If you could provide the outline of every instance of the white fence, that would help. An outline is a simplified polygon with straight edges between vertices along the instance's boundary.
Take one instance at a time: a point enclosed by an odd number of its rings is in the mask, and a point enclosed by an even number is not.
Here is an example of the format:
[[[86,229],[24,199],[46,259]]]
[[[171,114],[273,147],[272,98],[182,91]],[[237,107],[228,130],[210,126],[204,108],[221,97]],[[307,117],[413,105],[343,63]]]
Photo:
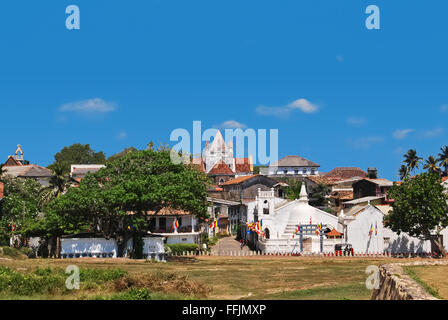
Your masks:
[[[270,256],[301,257],[309,257],[332,258],[408,258],[436,258],[438,254],[429,252],[419,253],[402,253],[380,252],[356,253],[351,254],[351,253],[338,252],[330,253],[288,253],[280,252],[276,253],[260,251],[247,251],[237,250],[235,251],[193,251],[175,252],[168,255],[171,256],[218,256],[239,257],[262,256]]]

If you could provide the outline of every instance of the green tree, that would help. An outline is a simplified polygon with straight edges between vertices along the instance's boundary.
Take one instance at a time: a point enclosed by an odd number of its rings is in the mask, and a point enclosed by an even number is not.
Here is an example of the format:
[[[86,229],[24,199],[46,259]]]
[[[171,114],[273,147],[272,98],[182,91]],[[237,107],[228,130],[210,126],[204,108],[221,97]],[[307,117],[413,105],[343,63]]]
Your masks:
[[[408,152],[404,155],[404,159],[405,158],[403,162],[407,165],[408,171],[410,173],[416,169],[419,169],[419,164],[421,163],[422,159],[422,158],[417,156],[417,153],[415,149],[411,149],[407,151]]]
[[[288,186],[282,188],[286,199],[292,200],[299,199],[302,183],[302,181],[296,179],[290,178],[286,178],[288,179],[282,179]]]
[[[400,176],[400,177],[401,182],[403,180],[409,176],[408,167],[405,165],[401,165],[401,167],[400,167],[398,175]]]
[[[43,187],[37,182],[31,179],[24,179],[7,177],[3,177],[2,180],[4,183],[4,198],[2,199],[0,225],[0,231],[3,240],[8,239],[13,235],[32,236],[37,223],[42,217],[43,208],[41,198]],[[15,230],[12,229],[14,225]]]
[[[438,165],[438,160],[436,160],[433,156],[429,156],[425,163],[423,167],[424,169],[428,170],[428,172],[440,174],[440,168]]]
[[[63,173],[66,174],[70,172],[70,166],[73,164],[103,164],[106,162],[105,155],[102,151],[97,152],[92,149],[89,144],[83,145],[79,143],[76,143],[64,148],[59,152],[54,155],[55,162],[48,167],[49,169],[53,170],[57,162],[63,166]]]
[[[260,166],[254,166],[253,169],[253,174],[258,174],[260,173],[260,169],[263,168],[267,168],[267,166],[263,166],[259,165]]]
[[[440,162],[440,166],[443,167],[444,167],[444,174],[445,176],[448,175],[448,146],[445,146],[440,149],[441,151],[442,152],[438,154],[439,158],[438,159]]]
[[[396,184],[388,191],[389,198],[394,199],[391,212],[385,216],[385,225],[399,234],[405,232],[414,237],[417,237],[423,240],[431,240],[431,243],[436,246],[443,255],[447,255],[440,237],[440,233],[448,224],[448,208],[443,186],[441,184],[441,179],[439,175],[430,172],[426,172],[411,178],[405,178],[400,185]]]
[[[93,174],[88,173],[77,188],[72,188],[53,202],[49,207],[48,229],[60,234],[94,231],[107,238],[116,238],[119,248],[121,255],[126,243],[136,233],[148,230],[151,217],[158,214],[160,210],[166,207],[188,211],[199,217],[207,217],[207,189],[208,177],[203,173],[189,165],[175,164],[171,161],[170,150],[163,148],[132,152],[106,163],[106,167]],[[148,212],[154,213],[148,216]]]
[[[138,151],[136,148],[132,147],[128,147],[120,152],[111,156],[106,160],[108,161],[112,161],[118,158],[128,154],[128,153]]]
[[[331,193],[331,189],[327,184],[323,183],[319,183],[311,190],[309,198],[310,199],[309,204],[313,206],[322,207],[328,206],[329,205],[329,201],[328,197]]]

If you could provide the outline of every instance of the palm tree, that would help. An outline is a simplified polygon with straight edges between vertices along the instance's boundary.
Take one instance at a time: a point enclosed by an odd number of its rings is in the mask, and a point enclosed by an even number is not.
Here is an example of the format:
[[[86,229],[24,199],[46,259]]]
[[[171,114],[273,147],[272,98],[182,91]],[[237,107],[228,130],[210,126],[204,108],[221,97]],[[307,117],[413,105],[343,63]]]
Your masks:
[[[419,169],[419,165],[423,159],[422,158],[417,156],[417,153],[415,149],[410,149],[404,156],[405,160],[403,161],[407,166],[409,173],[416,169]]]
[[[57,197],[63,193],[64,193],[68,186],[68,177],[65,172],[65,165],[59,162],[55,162],[52,168],[53,174],[52,179],[51,177],[50,184],[52,188],[53,188],[56,196]]]
[[[400,170],[399,168],[399,173],[400,179],[401,181],[408,177],[408,167],[404,165],[401,165]]]
[[[441,151],[442,152],[437,155],[439,156],[438,160],[441,167],[443,166],[444,168],[444,175],[448,175],[448,146],[445,146],[440,149]]]
[[[438,160],[436,160],[433,156],[429,156],[423,168],[428,170],[428,172],[435,173],[440,173],[440,168],[438,165]]]
[[[43,207],[49,203],[54,199],[58,197],[66,191],[69,186],[69,181],[68,176],[65,172],[66,169],[63,163],[55,162],[51,167],[53,174],[52,178],[50,179],[50,183],[49,187],[41,189],[40,200],[40,205]]]

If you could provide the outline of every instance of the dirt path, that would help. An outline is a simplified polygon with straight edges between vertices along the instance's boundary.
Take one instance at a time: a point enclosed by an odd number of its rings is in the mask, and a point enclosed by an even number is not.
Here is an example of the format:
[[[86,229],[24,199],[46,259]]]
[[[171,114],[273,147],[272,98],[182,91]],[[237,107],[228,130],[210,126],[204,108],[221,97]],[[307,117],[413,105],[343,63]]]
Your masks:
[[[221,239],[220,239],[217,244],[213,247],[213,250],[219,253],[220,252],[238,251],[243,251],[247,252],[250,251],[248,247],[244,246],[242,250],[241,250],[240,243],[232,237],[226,237]]]

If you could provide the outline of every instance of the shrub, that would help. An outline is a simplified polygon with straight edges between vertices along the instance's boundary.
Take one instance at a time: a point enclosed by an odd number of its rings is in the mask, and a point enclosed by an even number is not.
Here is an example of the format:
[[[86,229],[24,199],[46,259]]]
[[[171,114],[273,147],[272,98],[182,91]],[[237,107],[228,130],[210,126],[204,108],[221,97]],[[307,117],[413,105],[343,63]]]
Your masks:
[[[110,268],[108,269],[80,269],[80,281],[85,282],[89,282],[102,283],[115,280],[124,277],[128,272],[119,268]]]
[[[110,299],[113,300],[151,300],[151,292],[148,290],[144,288],[142,289],[132,288],[128,291],[123,293],[119,293],[111,296]]]
[[[186,251],[196,251],[198,248],[197,244],[189,244],[183,243],[181,244],[169,244],[165,245],[165,251],[174,253],[178,253]]]
[[[26,255],[21,250],[14,248],[6,246],[2,247],[1,248],[0,253],[1,253],[5,256],[9,257],[13,259],[25,259],[26,257]]]
[[[65,291],[65,278],[62,272],[54,272],[54,270],[48,269],[38,269],[32,273],[20,273],[6,267],[0,267],[0,293],[31,296],[35,294],[52,293],[56,291]]]

